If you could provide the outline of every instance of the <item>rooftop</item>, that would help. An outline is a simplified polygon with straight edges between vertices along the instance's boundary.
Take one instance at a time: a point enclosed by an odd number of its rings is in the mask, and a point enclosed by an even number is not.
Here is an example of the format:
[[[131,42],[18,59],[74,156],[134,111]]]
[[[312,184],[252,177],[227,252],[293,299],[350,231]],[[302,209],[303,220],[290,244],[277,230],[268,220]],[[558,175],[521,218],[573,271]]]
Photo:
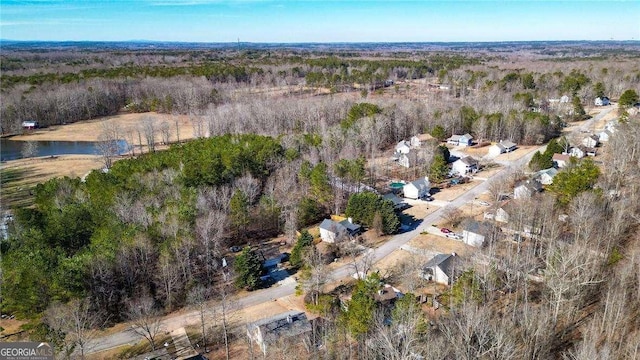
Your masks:
[[[291,337],[306,333],[311,331],[311,325],[304,312],[294,311],[280,314],[273,317],[263,319],[250,324],[247,326],[251,329],[259,328],[262,334],[263,342],[268,343],[275,343],[279,339],[283,337]]]

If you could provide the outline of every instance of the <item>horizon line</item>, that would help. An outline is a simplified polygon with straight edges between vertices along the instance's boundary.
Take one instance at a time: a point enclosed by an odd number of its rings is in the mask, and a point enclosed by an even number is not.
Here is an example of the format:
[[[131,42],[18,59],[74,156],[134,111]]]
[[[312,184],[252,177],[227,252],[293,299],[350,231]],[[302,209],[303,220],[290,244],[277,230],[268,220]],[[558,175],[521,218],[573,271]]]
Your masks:
[[[152,40],[140,39],[118,40],[52,40],[30,39],[25,40],[21,39],[4,39],[0,38],[0,42],[37,42],[60,43],[66,42],[79,43],[93,42],[116,43],[128,42],[129,43],[184,43],[207,44],[302,44],[392,44],[425,43],[433,44],[444,43],[503,43],[526,42],[640,42],[640,39],[630,38],[632,39],[556,39],[552,40],[548,39],[530,40],[459,40],[445,41],[441,40],[437,41],[345,41],[271,41],[264,42],[244,41],[198,41],[176,40]]]

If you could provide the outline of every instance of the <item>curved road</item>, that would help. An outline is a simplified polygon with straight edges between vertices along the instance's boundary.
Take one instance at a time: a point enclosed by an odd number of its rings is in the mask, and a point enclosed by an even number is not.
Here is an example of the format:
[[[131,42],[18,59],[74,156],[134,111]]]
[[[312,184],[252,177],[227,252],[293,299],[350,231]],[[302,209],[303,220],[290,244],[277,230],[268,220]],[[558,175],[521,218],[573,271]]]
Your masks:
[[[426,216],[416,228],[410,231],[396,235],[379,247],[373,250],[373,263],[378,262],[424,231],[433,224],[437,223],[444,211],[444,206]],[[457,208],[472,201],[479,195],[489,189],[491,183],[502,180],[511,170],[524,166],[529,162],[536,150],[544,151],[546,144],[531,151],[519,159],[512,162],[486,180],[477,185],[450,202],[449,207]],[[269,288],[253,292],[246,296],[235,300],[239,308],[246,308],[270,301],[274,301],[279,298],[294,294],[296,283]],[[87,347],[91,353],[107,350],[129,344],[135,344],[143,340],[140,336],[130,331],[126,330],[96,339]],[[199,323],[199,314],[196,310],[188,313],[167,317],[162,322],[163,331],[170,331],[174,329]],[[611,106],[602,110],[598,115],[578,126],[572,131],[588,130],[597,121],[612,111],[615,107]],[[334,280],[345,278],[353,275],[353,269],[351,265],[347,264],[333,271],[329,276]]]

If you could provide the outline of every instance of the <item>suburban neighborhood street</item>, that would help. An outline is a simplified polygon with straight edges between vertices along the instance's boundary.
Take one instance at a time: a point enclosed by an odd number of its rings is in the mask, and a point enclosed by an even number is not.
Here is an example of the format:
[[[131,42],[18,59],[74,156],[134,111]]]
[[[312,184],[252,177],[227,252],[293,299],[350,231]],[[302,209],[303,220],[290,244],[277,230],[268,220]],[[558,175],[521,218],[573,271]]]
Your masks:
[[[421,220],[418,226],[409,231],[396,235],[377,248],[373,249],[373,263],[380,261],[432,226],[432,224],[438,223],[446,208],[458,208],[467,203],[473,202],[479,195],[489,190],[492,183],[502,181],[513,170],[526,166],[536,151],[545,151],[546,144],[530,151],[519,159],[512,161],[497,161],[504,166],[501,170],[476,185],[453,200],[446,207],[441,207]],[[288,283],[284,285],[275,285],[271,288],[255,291],[234,300],[238,309],[246,308],[275,300],[295,293],[296,283]],[[92,352],[98,352],[129,344],[135,344],[142,340],[140,336],[128,330],[124,330],[119,332],[93,340],[92,344],[86,347]],[[178,315],[170,316],[162,321],[162,327],[164,331],[169,331],[198,323],[200,318],[197,310]],[[573,133],[593,130],[593,124],[615,109],[614,105],[601,110],[599,114],[572,129]],[[347,264],[334,270],[330,275],[330,280],[337,281],[351,276],[355,273],[352,265]]]

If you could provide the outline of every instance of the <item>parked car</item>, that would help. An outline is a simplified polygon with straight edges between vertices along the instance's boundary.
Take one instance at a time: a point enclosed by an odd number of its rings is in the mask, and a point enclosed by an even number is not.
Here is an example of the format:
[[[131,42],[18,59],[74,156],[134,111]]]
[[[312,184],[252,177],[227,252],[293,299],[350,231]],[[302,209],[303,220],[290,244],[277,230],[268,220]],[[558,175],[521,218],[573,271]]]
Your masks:
[[[445,234],[448,234],[452,232],[450,229],[445,228],[441,228],[440,231]]]
[[[430,202],[434,200],[434,198],[430,196],[428,196],[424,198],[424,201]]]
[[[460,234],[454,233],[447,233],[446,236],[448,238],[459,240],[461,240],[463,238]]]
[[[241,251],[243,249],[239,246],[233,246],[228,249],[232,252],[236,253]]]
[[[490,206],[490,203],[489,203],[485,201],[479,201],[478,203],[483,206]]]

